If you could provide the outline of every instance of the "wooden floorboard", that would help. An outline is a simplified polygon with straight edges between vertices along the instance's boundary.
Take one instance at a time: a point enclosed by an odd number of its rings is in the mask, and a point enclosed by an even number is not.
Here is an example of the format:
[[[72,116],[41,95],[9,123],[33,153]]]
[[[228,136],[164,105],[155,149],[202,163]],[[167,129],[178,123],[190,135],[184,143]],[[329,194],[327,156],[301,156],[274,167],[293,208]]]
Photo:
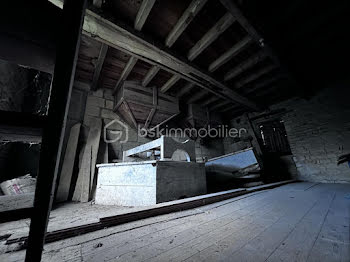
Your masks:
[[[286,185],[273,189],[257,192],[193,209],[136,221],[45,245],[45,250],[43,254],[43,261],[255,261],[350,261],[349,227],[350,219],[350,185],[306,183],[295,183]],[[0,261],[23,261],[24,251],[0,255]]]

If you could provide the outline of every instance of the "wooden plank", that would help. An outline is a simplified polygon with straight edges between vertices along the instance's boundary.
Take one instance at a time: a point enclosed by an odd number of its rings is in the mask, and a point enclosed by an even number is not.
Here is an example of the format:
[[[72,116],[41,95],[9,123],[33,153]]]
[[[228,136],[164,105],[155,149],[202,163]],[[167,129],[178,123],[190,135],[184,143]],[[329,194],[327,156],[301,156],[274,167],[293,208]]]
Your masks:
[[[161,87],[160,91],[163,93],[167,92],[176,82],[180,80],[180,76],[178,75],[174,75]]]
[[[127,78],[131,72],[136,63],[137,63],[138,59],[136,57],[132,56],[131,56],[123,70],[114,89],[113,94],[115,94],[122,84]]]
[[[209,111],[213,111],[219,108],[228,105],[226,104],[230,104],[231,103],[227,101],[223,101],[221,102],[216,104],[210,107],[209,106]]]
[[[90,199],[91,187],[95,171],[96,160],[101,136],[102,120],[93,118],[90,122],[90,128],[89,133],[85,147],[83,152],[82,161],[79,170],[78,178],[76,184],[72,200],[82,202],[88,202]]]
[[[108,45],[107,45],[103,43],[102,42],[100,52],[98,57],[97,60],[94,65],[95,67],[95,69],[92,82],[91,85],[92,90],[97,90],[98,86],[97,87],[98,83],[100,76],[100,75],[105,58],[108,50]]]
[[[156,0],[143,0],[139,10],[138,11],[134,24],[134,28],[140,32],[148,16],[151,11]]]
[[[282,64],[279,58],[270,46],[266,43],[265,43],[264,39],[254,27],[243,14],[240,10],[232,0],[220,0],[221,2],[225,7],[237,20],[240,24],[257,43],[262,47],[267,56],[269,56],[273,61],[276,66],[280,67],[282,72],[288,75],[291,81],[295,84],[296,84],[294,78],[293,80],[292,75],[288,69],[284,64]]]
[[[206,106],[216,101],[220,100],[218,97],[212,96],[200,104],[203,106]]]
[[[298,203],[299,207],[293,203],[292,208],[288,207],[291,201],[288,195],[285,195],[285,191],[280,192],[277,191],[275,196],[278,200],[273,200],[275,207],[262,214],[256,214],[242,221],[242,223],[238,222],[232,229],[228,229],[226,235],[218,238],[218,240],[210,246],[205,249],[200,250],[187,261],[226,261],[231,259],[237,255],[237,261],[251,261],[248,256],[240,256],[239,251],[259,236],[273,227],[278,228],[277,224],[281,222],[283,229],[287,229],[287,234],[289,228],[288,221],[292,221],[296,223],[314,206],[316,199],[309,196],[306,201],[299,196],[297,204]],[[265,249],[261,251],[262,257],[268,256],[269,246],[277,244],[272,242],[276,239],[265,239],[258,245]],[[258,256],[254,256],[254,261],[267,261]],[[267,244],[266,249],[264,245],[265,240]],[[288,260],[278,260],[275,261],[290,261]],[[237,227],[242,229],[237,229]]]
[[[75,158],[80,131],[81,124],[77,123],[71,128],[69,138],[68,140],[62,167],[57,191],[55,200],[58,202],[67,201],[70,187],[71,186],[71,182],[73,171],[75,160]]]
[[[148,71],[146,75],[142,81],[142,86],[146,87],[151,81],[159,71],[161,69],[157,66],[152,66],[152,68]]]
[[[267,205],[273,206],[271,200],[278,199],[276,196],[276,191],[266,191],[259,193],[253,193],[246,196],[238,196],[245,193],[239,189],[227,191],[164,203],[155,206],[143,208],[137,208],[133,211],[106,218],[100,218],[100,222],[95,222],[88,224],[67,228],[65,227],[58,230],[49,232],[47,238],[47,243],[69,238],[74,236],[78,236],[52,245],[46,245],[46,251],[49,252],[57,248],[63,252],[62,248],[83,243],[91,243],[86,247],[89,251],[89,254],[99,251],[91,247],[98,241],[104,241],[102,237],[107,237],[104,242],[103,246],[107,248],[111,245],[116,248],[116,241],[110,241],[110,237],[116,236],[120,241],[125,241],[127,236],[139,237],[150,233],[150,227],[154,227],[157,231],[165,222],[168,228],[174,225],[174,221],[179,224],[188,224],[178,218],[190,219],[195,225],[199,223],[199,217],[192,215],[198,213],[202,218],[204,223],[208,221],[210,215],[212,220],[223,216],[228,218],[232,216],[241,217],[242,213],[248,215],[252,212]],[[25,236],[10,240],[11,243],[26,242],[26,237]],[[146,220],[144,219],[158,215],[168,214],[172,212],[177,212],[170,216],[159,216]],[[199,213],[197,209],[192,209],[199,206],[203,206]],[[93,234],[82,235],[96,230],[100,230]],[[287,183],[287,181],[283,183],[275,183],[274,187]],[[71,218],[71,214],[66,214],[67,218]],[[119,234],[128,234],[124,238]],[[205,211],[215,210],[215,212],[207,212]],[[114,226],[124,224],[123,226],[116,227]],[[191,223],[188,228],[193,227]],[[132,221],[140,220],[137,223]],[[168,232],[165,237],[169,237]],[[24,248],[23,244],[20,248]],[[219,217],[217,212],[220,212]],[[208,227],[203,224],[203,227]],[[236,197],[233,199],[229,198]]]
[[[210,64],[208,70],[211,72],[213,72],[226,63],[239,53],[241,51],[248,45],[252,42],[252,38],[250,36],[246,36],[236,44],[228,50],[225,52],[223,54]]]
[[[276,82],[286,77],[286,75],[278,74],[278,75],[271,77],[265,80],[258,83],[251,88],[247,89],[247,93],[249,94],[253,92],[262,88],[267,89],[272,85],[276,84]]]
[[[266,74],[267,74],[277,68],[276,67],[275,65],[269,65],[267,66],[262,68],[248,76],[240,80],[235,83],[235,88],[241,88],[247,84],[254,81],[255,80]]]
[[[187,103],[191,104],[189,103],[194,103],[205,96],[206,95],[209,93],[205,90],[201,90],[199,91],[192,96],[190,97],[188,97],[187,102]]]
[[[229,71],[225,74],[224,79],[226,81],[228,81],[234,78],[243,72],[252,67],[258,63],[263,60],[267,57],[265,52],[262,50],[261,49],[258,53],[251,56],[246,60],[242,62],[234,68]]]
[[[53,199],[53,194],[56,183],[57,174],[61,152],[64,134],[71,94],[77,60],[81,33],[85,12],[86,0],[66,0],[63,8],[61,30],[62,34],[56,37],[59,41],[50,98],[48,116],[48,124],[44,131],[42,143],[34,203],[33,214],[31,221],[26,256],[26,261],[40,261],[42,253],[48,221]]]
[[[237,108],[237,105],[233,105],[229,104],[231,105],[226,106],[221,109],[217,110],[219,112],[224,112],[222,113],[229,111],[229,110]]]
[[[207,1],[208,0],[193,0],[188,7],[184,12],[169,34],[168,35],[166,39],[165,44],[167,47],[171,47],[195,17],[203,7]]]
[[[157,46],[155,41],[147,40],[131,30],[130,28],[126,29],[121,24],[116,21],[111,21],[106,19],[106,15],[102,14],[99,15],[90,10],[87,10],[84,23],[84,33],[98,41],[103,42],[117,49],[134,56],[152,65],[156,65],[165,70],[174,74],[178,74],[183,78],[218,96],[228,100],[233,101],[255,110],[261,110],[258,105],[234,91],[229,87],[214,78],[190,63],[186,62],[177,55],[171,54],[162,47]],[[60,6],[61,1],[57,0],[49,0],[58,6]],[[107,19],[111,19],[110,15]]]
[[[276,261],[276,259],[283,261],[307,261],[308,255],[312,248],[323,225],[325,219],[331,204],[335,196],[336,195],[324,192],[317,203],[302,219],[293,230],[273,252],[269,256],[266,261]]]
[[[192,89],[195,85],[194,83],[190,82],[188,83],[183,87],[182,87],[176,95],[176,96],[180,98],[181,97]]]
[[[138,128],[137,122],[134,115],[133,114],[127,101],[125,101],[123,102],[127,110],[127,112],[133,124],[136,129]]]
[[[182,219],[172,227],[168,227],[163,230],[159,230],[149,235],[144,235],[135,238],[131,245],[126,245],[116,239],[116,235],[104,240],[105,248],[102,248],[101,253],[96,253],[86,257],[86,260],[96,260],[99,254],[102,260],[114,260],[117,256],[126,261],[133,259],[133,261],[143,261],[147,260],[158,261],[168,261],[166,256],[169,256],[169,261],[183,261],[183,258],[175,259],[170,255],[172,252],[176,255],[184,254],[178,250],[173,252],[175,248],[181,245],[191,245],[191,241],[195,241],[197,236],[203,237],[217,229],[222,231],[233,225],[241,220],[242,222],[252,213],[264,213],[267,205],[267,210],[271,209],[271,203],[263,205],[254,202],[247,211],[242,210],[239,206],[234,205],[227,205],[226,209],[214,210],[208,214],[200,214],[196,217],[191,217]],[[88,251],[89,245],[83,249]],[[249,204],[242,205],[247,208]],[[196,252],[195,247],[191,250]],[[113,249],[111,243],[115,244]],[[213,237],[210,241],[214,241]],[[170,251],[170,254],[165,251]],[[158,257],[154,256],[161,255]]]
[[[189,51],[187,57],[190,61],[194,60],[197,56],[213,42],[231,25],[233,24],[236,19],[228,12],[197,42]]]
[[[153,87],[153,104],[154,108],[152,108],[149,115],[146,120],[144,127],[145,128],[147,129],[151,123],[153,118],[156,111],[156,110],[158,103],[158,91],[157,87]]]

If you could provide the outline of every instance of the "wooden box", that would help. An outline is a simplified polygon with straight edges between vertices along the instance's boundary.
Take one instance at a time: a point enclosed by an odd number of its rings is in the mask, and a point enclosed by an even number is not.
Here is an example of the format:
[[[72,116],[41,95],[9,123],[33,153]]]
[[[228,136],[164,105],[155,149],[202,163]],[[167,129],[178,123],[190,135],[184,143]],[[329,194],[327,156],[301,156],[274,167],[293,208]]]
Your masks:
[[[122,86],[117,92],[114,111],[126,121],[131,126],[136,128],[140,125],[141,127],[150,128],[166,122],[175,116],[180,113],[178,99],[174,97],[160,93],[156,87],[143,87],[139,82],[129,81],[125,81]]]

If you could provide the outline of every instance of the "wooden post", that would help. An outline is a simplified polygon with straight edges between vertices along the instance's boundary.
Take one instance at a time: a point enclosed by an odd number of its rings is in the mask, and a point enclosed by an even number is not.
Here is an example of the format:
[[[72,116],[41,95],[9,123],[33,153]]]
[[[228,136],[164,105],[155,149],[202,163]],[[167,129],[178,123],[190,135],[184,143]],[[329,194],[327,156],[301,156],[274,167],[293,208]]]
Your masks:
[[[65,0],[62,16],[62,25],[59,37],[59,41],[57,53],[48,114],[48,124],[43,133],[40,161],[34,203],[34,208],[30,226],[26,256],[26,261],[40,261],[44,244],[48,221],[51,209],[59,164],[66,122],[75,72],[82,28],[86,5],[86,0]]]

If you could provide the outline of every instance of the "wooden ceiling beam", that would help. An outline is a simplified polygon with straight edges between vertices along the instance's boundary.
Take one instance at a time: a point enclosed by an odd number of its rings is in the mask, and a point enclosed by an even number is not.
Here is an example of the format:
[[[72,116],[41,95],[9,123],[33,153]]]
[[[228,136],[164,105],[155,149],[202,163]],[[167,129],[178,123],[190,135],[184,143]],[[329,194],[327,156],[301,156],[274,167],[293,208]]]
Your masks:
[[[264,50],[260,50],[259,52],[249,57],[249,58],[238,65],[225,74],[224,79],[224,81],[228,81],[234,78],[243,72],[252,67],[258,63],[264,60],[267,56]]]
[[[161,87],[160,91],[163,93],[167,92],[176,82],[180,80],[180,76],[176,74],[174,75]]]
[[[156,65],[165,70],[174,74],[178,74],[186,80],[224,99],[226,99],[234,103],[238,103],[259,112],[261,109],[256,103],[250,100],[234,91],[229,87],[214,78],[209,74],[190,63],[185,61],[178,56],[170,53],[164,49],[164,46],[161,47],[154,41],[147,40],[129,28],[127,29],[118,22],[112,19],[111,17],[104,14],[98,14],[92,5],[86,12],[82,33],[98,41],[103,42],[112,47],[134,56],[152,65]],[[62,9],[63,4],[62,0],[48,0]]]
[[[228,101],[223,101],[219,103],[217,103],[214,105],[210,107],[209,106],[209,111],[214,111],[219,108],[227,105],[230,104]]]
[[[229,110],[237,108],[237,105],[231,105],[233,104],[226,106],[225,106],[218,110],[219,112],[223,113],[229,111]]]
[[[161,69],[157,66],[152,66],[152,68],[148,71],[146,75],[142,81],[142,86],[146,87],[151,81],[159,71]]]
[[[91,86],[92,91],[93,90],[97,90],[98,86],[97,87],[100,76],[100,72],[101,74],[103,64],[108,50],[108,45],[101,43],[101,47],[98,58],[97,59],[95,63],[95,69]]]
[[[166,39],[165,44],[167,47],[171,47],[195,17],[203,7],[207,1],[208,0],[193,0],[188,7],[184,12],[169,34],[168,35]]]
[[[221,98],[219,98],[215,96],[211,96],[211,97],[207,99],[203,102],[201,104],[202,106],[206,106],[214,102],[219,100]]]
[[[180,98],[181,97],[192,89],[195,85],[194,83],[191,82],[187,83],[182,89],[181,87],[180,91],[175,95]]]
[[[241,88],[247,84],[254,81],[255,80],[266,74],[270,73],[273,70],[277,68],[277,66],[273,64],[262,68],[259,70],[249,75],[241,80],[236,82],[235,84],[235,88]]]
[[[258,91],[262,88],[266,89],[264,88],[268,87],[267,88],[272,84],[276,84],[275,83],[283,78],[287,78],[287,75],[283,74],[279,74],[277,75],[260,82],[247,90],[247,94],[250,94],[256,91],[260,92]]]
[[[136,57],[132,56],[131,56],[128,61],[122,72],[120,77],[114,89],[113,93],[114,95],[119,88],[123,82],[124,81],[125,81],[131,72],[136,63],[137,63],[138,59]]]
[[[236,19],[228,12],[196,43],[189,51],[187,56],[188,60],[193,61],[196,57],[222,34],[227,28],[233,24]]]
[[[143,0],[141,5],[138,11],[134,24],[134,28],[139,31],[141,31],[142,28],[151,11],[156,0]]]
[[[238,22],[246,31],[263,49],[267,56],[269,56],[273,61],[276,65],[282,68],[282,71],[284,71],[289,75],[287,76],[291,76],[291,75],[287,69],[280,61],[278,57],[272,49],[268,44],[264,42],[264,39],[251,23],[248,20],[243,14],[239,8],[236,5],[233,0],[220,0],[220,1],[225,8],[231,13],[233,17],[235,17]]]
[[[225,52],[223,54],[210,64],[208,70],[211,72],[213,72],[226,63],[239,53],[241,51],[249,44],[251,43],[252,39],[250,36],[246,36],[240,41],[231,48]]]
[[[188,99],[187,98],[187,103],[192,104],[190,103],[194,103],[205,96],[206,95],[209,93],[205,90],[201,90],[195,94]]]

